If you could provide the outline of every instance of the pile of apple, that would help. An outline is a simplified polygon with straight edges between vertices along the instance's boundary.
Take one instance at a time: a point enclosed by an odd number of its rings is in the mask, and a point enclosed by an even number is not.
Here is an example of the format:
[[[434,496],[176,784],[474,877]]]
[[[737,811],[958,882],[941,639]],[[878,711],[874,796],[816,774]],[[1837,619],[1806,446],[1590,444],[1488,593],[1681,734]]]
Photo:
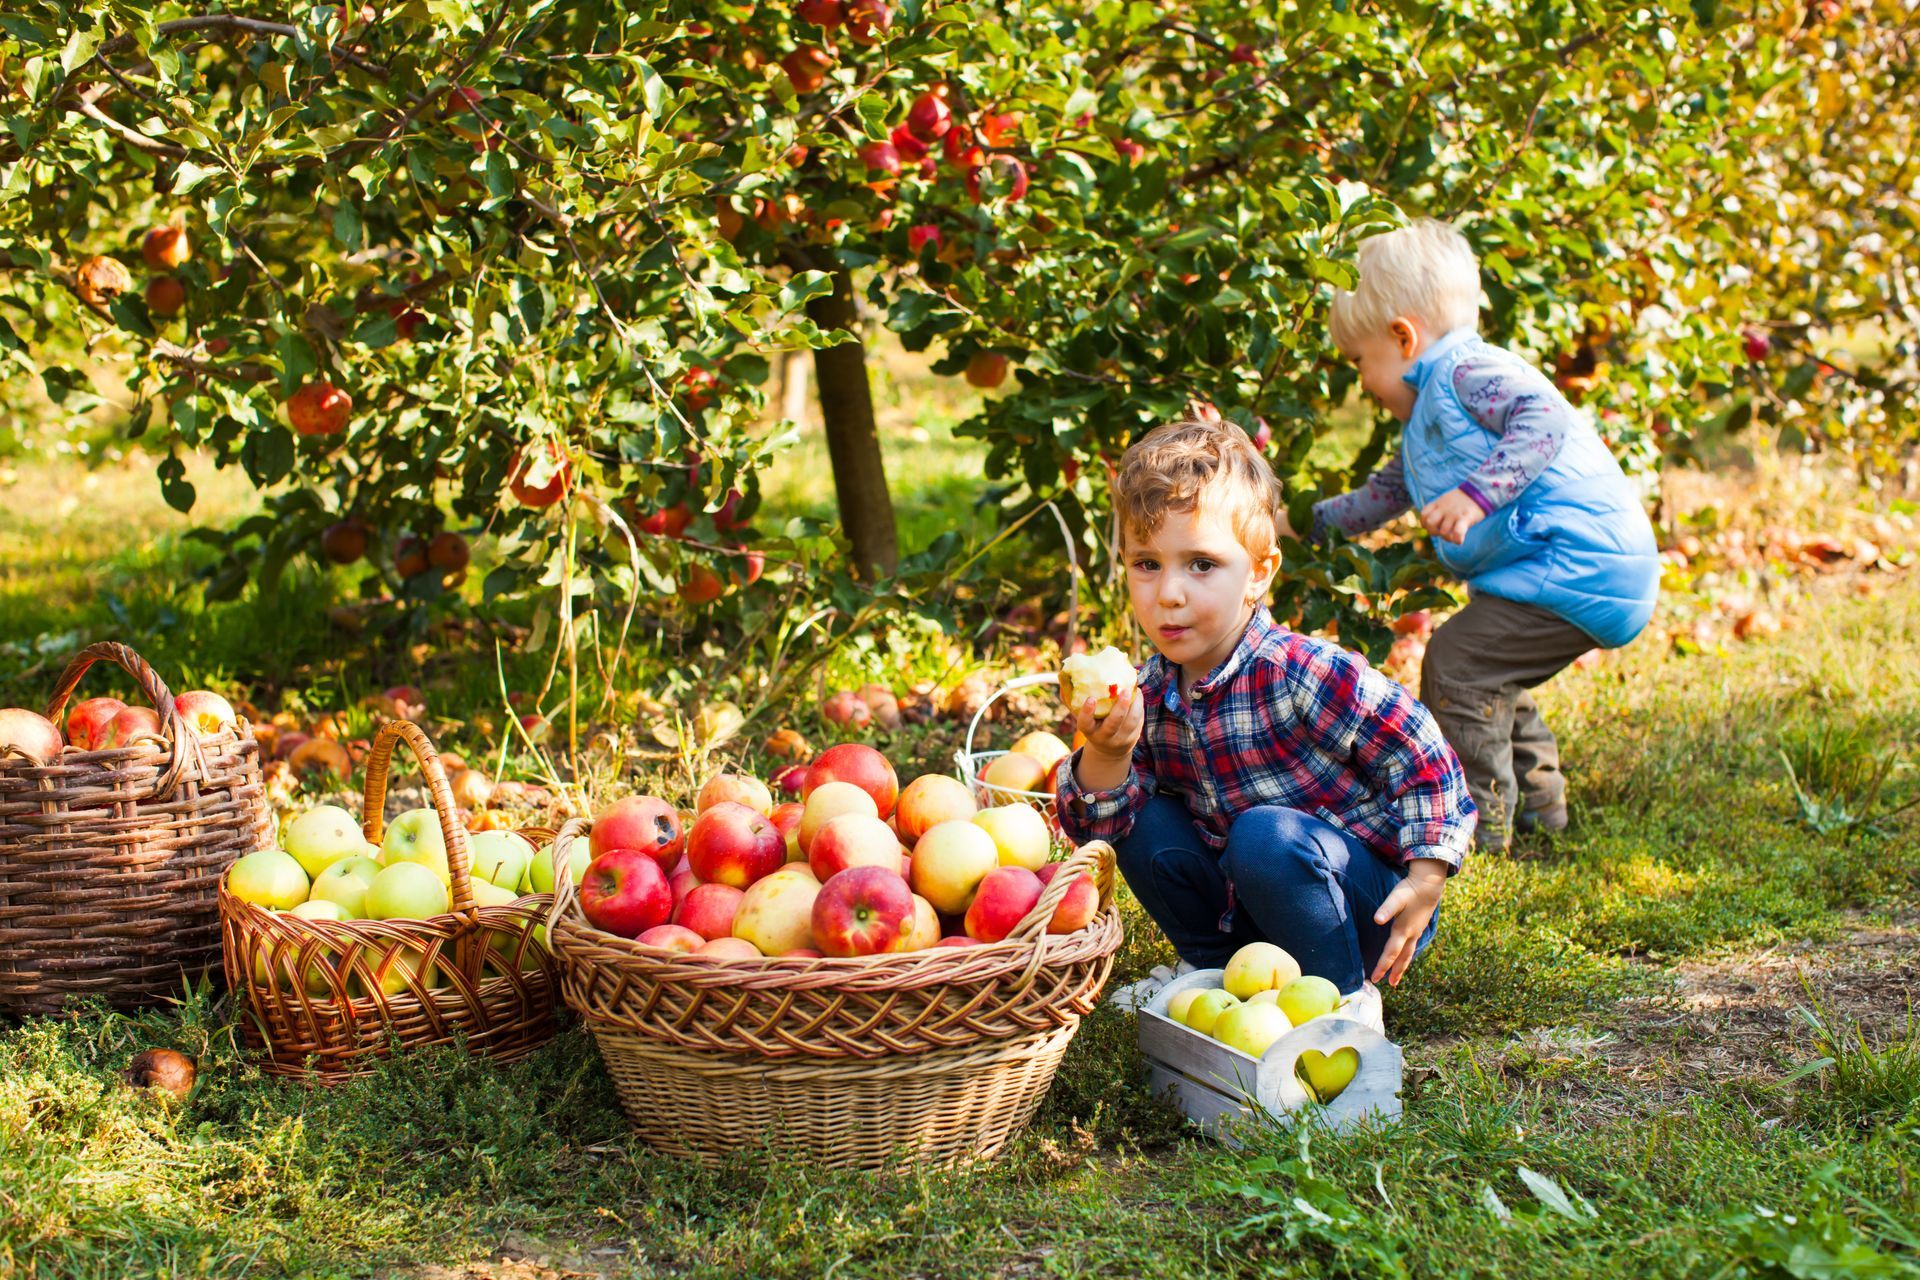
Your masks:
[[[148,707],[128,705],[113,697],[94,697],[73,705],[68,712],[64,729],[38,713],[22,708],[0,708],[0,751],[10,746],[43,763],[56,761],[65,745],[86,752],[126,747],[143,737],[160,737],[163,728],[160,714]],[[210,736],[238,724],[235,712],[228,700],[208,691],[196,690],[176,696],[175,706],[193,732]]]
[[[856,957],[940,947],[967,947],[1003,941],[1036,905],[1061,864],[1049,861],[1053,843],[1045,817],[1026,803],[981,808],[967,786],[952,777],[927,773],[900,787],[892,764],[870,745],[847,743],[829,748],[807,766],[799,801],[775,805],[770,788],[750,776],[719,774],[701,786],[690,826],[674,806],[654,796],[628,797],[606,808],[595,817],[579,883],[582,911],[595,928],[670,951],[721,957]],[[1048,922],[1048,933],[1071,933],[1091,923],[1099,907],[1096,885],[1079,874]]]
[[[410,809],[389,825],[379,846],[367,841],[354,817],[338,806],[318,805],[290,819],[278,845],[237,858],[226,874],[226,888],[239,899],[266,909],[313,921],[421,920],[452,911],[451,873],[440,816],[431,808]],[[507,905],[529,894],[552,892],[552,861],[517,832],[487,831],[470,835],[470,885],[476,907]],[[398,994],[424,958],[419,950],[401,949],[384,960],[374,977],[386,994]],[[310,995],[328,992],[327,976],[316,968],[299,975]],[[539,931],[518,957],[522,968],[536,966],[545,932]],[[519,943],[513,935],[500,934],[493,947],[511,959]],[[349,977],[349,991],[363,990],[358,974]],[[425,984],[439,985],[438,975],[429,973]]]
[[[1168,1018],[1256,1058],[1293,1028],[1334,1012],[1342,1000],[1337,985],[1322,977],[1302,974],[1299,964],[1283,949],[1271,943],[1255,942],[1237,949],[1222,972],[1222,986],[1214,988],[1189,988],[1174,995],[1164,1010]],[[1315,1102],[1329,1102],[1349,1085],[1357,1071],[1358,1058],[1352,1049],[1344,1049],[1332,1055],[1303,1054],[1299,1065],[1300,1081]]]

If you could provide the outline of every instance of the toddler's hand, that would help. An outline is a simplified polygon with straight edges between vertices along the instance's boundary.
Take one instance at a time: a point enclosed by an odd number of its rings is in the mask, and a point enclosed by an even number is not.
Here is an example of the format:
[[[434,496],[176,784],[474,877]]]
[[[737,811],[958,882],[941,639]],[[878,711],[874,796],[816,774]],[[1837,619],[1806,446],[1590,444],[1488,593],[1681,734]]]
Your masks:
[[[1087,752],[1115,762],[1129,762],[1134,747],[1141,735],[1144,723],[1144,699],[1137,686],[1129,691],[1124,702],[1117,702],[1107,716],[1098,719],[1093,712],[1094,698],[1085,699],[1076,713],[1077,730],[1085,735]]]
[[[1389,938],[1369,979],[1377,984],[1384,979],[1390,985],[1396,985],[1414,958],[1416,944],[1438,906],[1447,878],[1447,866],[1432,858],[1416,858],[1411,862],[1407,874],[1389,894],[1375,914],[1374,922],[1379,925],[1392,924]]]
[[[1433,536],[1455,544],[1461,543],[1469,530],[1484,518],[1485,513],[1479,503],[1456,487],[1427,504],[1419,512],[1419,517],[1426,530]]]

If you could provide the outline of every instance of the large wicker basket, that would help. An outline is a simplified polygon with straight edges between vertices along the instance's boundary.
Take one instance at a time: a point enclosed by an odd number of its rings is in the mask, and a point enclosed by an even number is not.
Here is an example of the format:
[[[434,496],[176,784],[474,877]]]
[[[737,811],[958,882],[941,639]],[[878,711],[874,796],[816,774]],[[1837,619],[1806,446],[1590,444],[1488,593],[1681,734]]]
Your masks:
[[[584,921],[571,880],[557,873],[550,933],[564,1000],[594,1033],[628,1118],[650,1146],[711,1164],[740,1149],[769,1149],[823,1167],[883,1168],[899,1164],[946,1165],[992,1156],[1024,1128],[1046,1093],[1067,1045],[1104,986],[1121,939],[1111,847],[1099,842],[1077,849],[1015,932],[1003,943],[846,959],[772,958],[736,960],[674,953],[598,931]],[[1094,922],[1073,934],[1048,935],[1045,926],[1077,872],[1093,875],[1102,901]],[[563,827],[552,854],[564,866],[571,841],[585,837],[588,825],[576,820]]]
[[[472,892],[470,843],[438,756],[424,732],[409,721],[392,721],[381,727],[367,756],[363,827],[367,841],[382,841],[387,781],[395,742],[405,742],[419,761],[445,836],[452,889],[452,912],[424,919],[324,921],[286,915],[243,901],[220,885],[219,904],[226,978],[242,1004],[242,1026],[249,1045],[265,1054],[264,1071],[333,1083],[368,1073],[393,1049],[459,1043],[472,1053],[507,1060],[526,1055],[557,1030],[553,967],[540,936],[551,895],[528,895],[509,905],[476,907]]]
[[[120,747],[89,752],[65,747],[56,760],[38,761],[11,749],[0,749],[0,1013],[56,1013],[73,996],[99,996],[118,1008],[134,1008],[181,995],[184,984],[218,965],[217,885],[227,864],[271,840],[272,816],[264,788],[257,745],[247,724],[206,735],[188,726],[165,682],[129,646],[99,642],[80,652],[62,674],[46,713],[57,725],[87,669],[102,661],[125,669],[161,718],[161,733]]]

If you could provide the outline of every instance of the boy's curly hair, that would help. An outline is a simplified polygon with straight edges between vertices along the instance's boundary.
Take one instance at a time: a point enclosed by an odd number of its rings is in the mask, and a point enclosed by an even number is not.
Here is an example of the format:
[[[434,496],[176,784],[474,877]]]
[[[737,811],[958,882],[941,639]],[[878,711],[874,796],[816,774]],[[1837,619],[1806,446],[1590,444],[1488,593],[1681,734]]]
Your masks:
[[[1152,537],[1169,511],[1188,512],[1205,507],[1226,514],[1242,546],[1257,563],[1277,549],[1277,513],[1282,505],[1281,483],[1242,427],[1224,420],[1212,405],[1193,400],[1181,418],[1154,428],[1125,451],[1110,490],[1124,530],[1138,537]]]

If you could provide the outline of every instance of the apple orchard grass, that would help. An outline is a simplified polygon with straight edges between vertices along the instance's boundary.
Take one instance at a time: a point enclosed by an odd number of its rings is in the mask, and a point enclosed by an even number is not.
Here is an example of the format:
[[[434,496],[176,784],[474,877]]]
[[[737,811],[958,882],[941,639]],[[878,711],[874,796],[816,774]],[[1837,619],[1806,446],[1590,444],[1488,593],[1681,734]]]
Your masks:
[[[1920,687],[1898,675],[1920,663],[1920,604],[1910,583],[1881,601],[1839,603],[1784,636],[1722,656],[1673,658],[1647,645],[1556,681],[1544,693],[1572,765],[1577,831],[1472,862],[1449,890],[1439,939],[1388,1002],[1388,1025],[1410,1057],[1406,1117],[1397,1129],[1338,1140],[1273,1134],[1238,1152],[1190,1137],[1138,1083],[1132,1019],[1104,1006],[1086,1019],[1035,1125],[998,1164],[956,1175],[841,1176],[742,1158],[714,1172],[656,1157],[630,1136],[598,1057],[578,1028],[507,1067],[444,1051],[395,1059],[369,1079],[321,1090],[269,1081],[237,1053],[234,1028],[200,995],[171,1011],[9,1023],[0,1035],[0,1251],[20,1275],[424,1274],[425,1265],[531,1254],[552,1264],[511,1274],[883,1276],[1052,1271],[1103,1275],[1492,1273],[1504,1276],[1764,1274],[1790,1254],[1836,1259],[1834,1274],[1920,1274],[1920,1041],[1901,1014],[1916,982],[1914,816],[1892,819],[1889,837],[1819,835],[1799,812],[1775,747],[1833,726],[1861,751],[1911,757],[1920,734]],[[1831,987],[1821,961],[1743,1038],[1732,1037],[1752,993],[1691,1009],[1672,994],[1686,966],[1725,965],[1736,983],[1783,943],[1831,938],[1879,914],[1895,922],[1869,950],[1833,950],[1850,963],[1889,961],[1879,978]],[[182,1110],[116,1084],[135,1051],[173,1045],[200,1060],[199,1090]],[[1116,983],[1169,958],[1165,946],[1131,905]],[[1909,767],[1894,773],[1888,807],[1920,787]],[[1827,1039],[1788,1015],[1795,1002],[1816,1009]],[[1836,1065],[1789,1079],[1822,1055]]]

